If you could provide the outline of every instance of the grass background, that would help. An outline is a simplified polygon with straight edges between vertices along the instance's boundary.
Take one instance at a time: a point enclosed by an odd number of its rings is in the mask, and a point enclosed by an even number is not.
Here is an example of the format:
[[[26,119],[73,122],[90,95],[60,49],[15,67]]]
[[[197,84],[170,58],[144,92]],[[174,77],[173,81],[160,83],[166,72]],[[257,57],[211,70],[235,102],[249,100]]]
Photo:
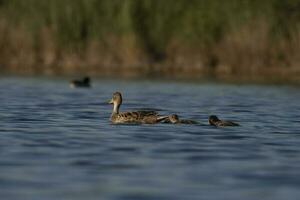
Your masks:
[[[300,0],[188,0],[68,0],[0,0],[0,69],[1,73],[24,74],[76,75],[87,74],[97,76],[155,77],[204,78],[213,78],[225,80],[249,80],[300,81],[300,69]]]

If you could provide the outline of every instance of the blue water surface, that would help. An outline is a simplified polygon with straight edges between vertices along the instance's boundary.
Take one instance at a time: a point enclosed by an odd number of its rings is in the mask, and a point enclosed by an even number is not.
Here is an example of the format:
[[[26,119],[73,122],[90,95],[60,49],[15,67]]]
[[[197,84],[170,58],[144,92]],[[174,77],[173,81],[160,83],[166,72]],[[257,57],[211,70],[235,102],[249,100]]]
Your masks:
[[[200,199],[212,200],[217,199],[245,200],[262,199],[267,200],[300,199],[300,88],[293,86],[281,86],[241,85],[147,81],[93,80],[93,87],[89,89],[70,89],[66,78],[0,78],[0,198],[7,200],[45,200],[62,199],[66,200],[95,199],[121,200]],[[176,113],[182,118],[198,120],[201,125],[176,125],[166,124],[144,125],[113,125],[108,122],[112,107],[106,103],[114,91],[121,91],[123,95],[123,104],[120,110],[157,109],[162,115]],[[241,123],[240,127],[215,128],[207,125],[207,117],[212,114]]]

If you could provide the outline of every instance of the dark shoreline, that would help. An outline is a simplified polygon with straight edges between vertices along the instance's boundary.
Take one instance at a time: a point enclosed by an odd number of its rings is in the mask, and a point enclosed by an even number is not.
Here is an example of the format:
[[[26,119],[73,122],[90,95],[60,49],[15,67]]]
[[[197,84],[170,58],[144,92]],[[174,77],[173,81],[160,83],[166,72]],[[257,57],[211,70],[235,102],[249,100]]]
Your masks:
[[[132,81],[143,81],[166,82],[191,83],[200,84],[198,83],[205,84],[222,84],[245,85],[273,85],[286,86],[284,85],[291,86],[300,86],[300,77],[296,77],[299,79],[289,79],[285,77],[280,79],[280,78],[276,79],[272,78],[267,78],[263,76],[257,78],[245,77],[229,76],[225,78],[212,77],[204,76],[199,77],[191,76],[190,77],[186,76],[185,77],[181,76],[124,76],[120,75],[110,76],[104,76],[100,74],[91,73],[81,74],[36,74],[14,73],[1,73],[0,78],[27,78],[58,79],[71,80],[75,78],[81,78],[86,75],[90,76],[94,80],[114,80],[119,81],[117,80]]]

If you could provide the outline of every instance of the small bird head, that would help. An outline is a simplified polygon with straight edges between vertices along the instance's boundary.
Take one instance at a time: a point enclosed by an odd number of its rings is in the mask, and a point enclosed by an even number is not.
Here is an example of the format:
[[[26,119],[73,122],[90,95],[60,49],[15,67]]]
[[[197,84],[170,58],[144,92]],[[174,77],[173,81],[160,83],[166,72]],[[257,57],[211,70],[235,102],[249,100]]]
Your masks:
[[[174,114],[173,114],[169,116],[169,119],[171,123],[176,123],[180,120],[179,119],[178,115]]]
[[[88,77],[84,77],[83,82],[87,84],[90,83],[90,78]]]
[[[118,105],[122,104],[122,96],[120,92],[116,92],[114,93],[113,94],[112,99],[107,103],[111,104]]]
[[[214,125],[214,123],[220,121],[220,120],[216,115],[213,115],[209,116],[209,117],[208,121],[210,125]]]

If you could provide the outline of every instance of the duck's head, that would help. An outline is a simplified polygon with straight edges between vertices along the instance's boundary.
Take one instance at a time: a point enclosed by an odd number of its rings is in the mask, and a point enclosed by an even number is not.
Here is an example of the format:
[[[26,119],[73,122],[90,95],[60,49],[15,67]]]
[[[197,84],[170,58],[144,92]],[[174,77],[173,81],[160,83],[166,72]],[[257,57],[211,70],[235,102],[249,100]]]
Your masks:
[[[90,78],[88,77],[84,77],[83,82],[86,83],[90,83]]]
[[[109,104],[119,105],[122,104],[122,96],[120,92],[116,92],[114,93],[113,94],[112,98],[109,102]]]
[[[212,125],[216,122],[220,121],[220,120],[216,115],[213,115],[209,116],[209,117],[208,121],[210,125]]]
[[[176,123],[180,120],[179,119],[178,115],[174,114],[173,114],[169,116],[169,119],[171,123]]]

